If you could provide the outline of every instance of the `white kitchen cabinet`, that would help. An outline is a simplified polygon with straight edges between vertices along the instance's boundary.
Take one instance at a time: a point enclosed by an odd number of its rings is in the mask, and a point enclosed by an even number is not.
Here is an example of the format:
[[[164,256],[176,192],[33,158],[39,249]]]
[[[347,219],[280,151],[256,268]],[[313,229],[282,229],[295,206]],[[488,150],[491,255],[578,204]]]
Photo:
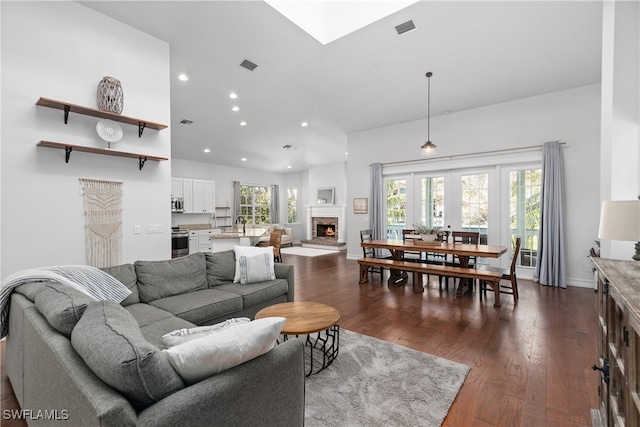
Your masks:
[[[212,181],[192,179],[193,199],[193,213],[215,213],[215,182]]]
[[[184,213],[188,214],[192,213],[196,214],[203,213],[215,214],[215,182],[213,181],[184,178],[172,178],[172,195],[176,197],[182,197],[184,204]],[[181,196],[173,195],[174,186],[177,192],[179,185],[181,189]]]
[[[198,252],[212,252],[212,242],[210,236],[214,233],[214,229],[207,229],[203,230],[197,230],[198,236]]]
[[[190,231],[189,232],[189,252],[190,254],[195,253],[199,251],[199,247],[198,232],[197,230],[192,230]]]
[[[173,178],[172,176],[171,183],[171,196],[173,197],[177,197],[182,198],[183,196],[183,179],[181,178]]]

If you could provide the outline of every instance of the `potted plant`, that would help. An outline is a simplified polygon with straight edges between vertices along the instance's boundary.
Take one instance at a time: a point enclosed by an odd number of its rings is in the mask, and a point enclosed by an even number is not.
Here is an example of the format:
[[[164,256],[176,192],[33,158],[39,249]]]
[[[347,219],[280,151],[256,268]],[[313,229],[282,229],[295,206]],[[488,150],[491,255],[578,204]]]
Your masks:
[[[413,234],[418,234],[421,236],[421,240],[429,242],[430,241],[435,241],[440,231],[440,227],[429,227],[422,223],[417,223],[413,224]]]

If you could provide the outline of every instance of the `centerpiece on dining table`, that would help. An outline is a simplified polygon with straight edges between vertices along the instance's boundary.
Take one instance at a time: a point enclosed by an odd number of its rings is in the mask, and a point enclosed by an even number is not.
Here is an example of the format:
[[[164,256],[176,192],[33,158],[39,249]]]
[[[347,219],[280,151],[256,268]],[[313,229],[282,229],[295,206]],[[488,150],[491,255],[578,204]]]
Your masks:
[[[440,244],[439,237],[441,231],[439,227],[429,227],[422,223],[414,223],[413,226],[413,230],[412,234],[420,235],[420,239],[413,240],[415,244],[433,244],[435,245]]]

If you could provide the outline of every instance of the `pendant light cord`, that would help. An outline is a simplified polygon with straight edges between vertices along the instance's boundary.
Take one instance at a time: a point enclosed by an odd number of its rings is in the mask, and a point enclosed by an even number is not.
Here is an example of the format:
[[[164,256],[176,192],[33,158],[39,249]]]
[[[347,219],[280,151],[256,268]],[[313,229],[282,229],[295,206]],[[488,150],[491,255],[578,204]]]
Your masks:
[[[428,134],[427,138],[427,142],[430,142],[430,79],[432,75],[432,72],[428,72],[427,71],[426,76],[428,79],[428,113],[427,122],[428,126],[427,133]]]

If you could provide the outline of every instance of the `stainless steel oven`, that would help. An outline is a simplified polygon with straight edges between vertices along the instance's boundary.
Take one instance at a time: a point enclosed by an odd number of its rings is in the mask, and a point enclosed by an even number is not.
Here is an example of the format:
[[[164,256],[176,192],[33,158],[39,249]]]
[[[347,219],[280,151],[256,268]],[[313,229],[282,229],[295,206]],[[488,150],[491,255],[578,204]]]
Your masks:
[[[188,231],[172,229],[172,258],[176,258],[188,255],[189,253],[189,233]]]

